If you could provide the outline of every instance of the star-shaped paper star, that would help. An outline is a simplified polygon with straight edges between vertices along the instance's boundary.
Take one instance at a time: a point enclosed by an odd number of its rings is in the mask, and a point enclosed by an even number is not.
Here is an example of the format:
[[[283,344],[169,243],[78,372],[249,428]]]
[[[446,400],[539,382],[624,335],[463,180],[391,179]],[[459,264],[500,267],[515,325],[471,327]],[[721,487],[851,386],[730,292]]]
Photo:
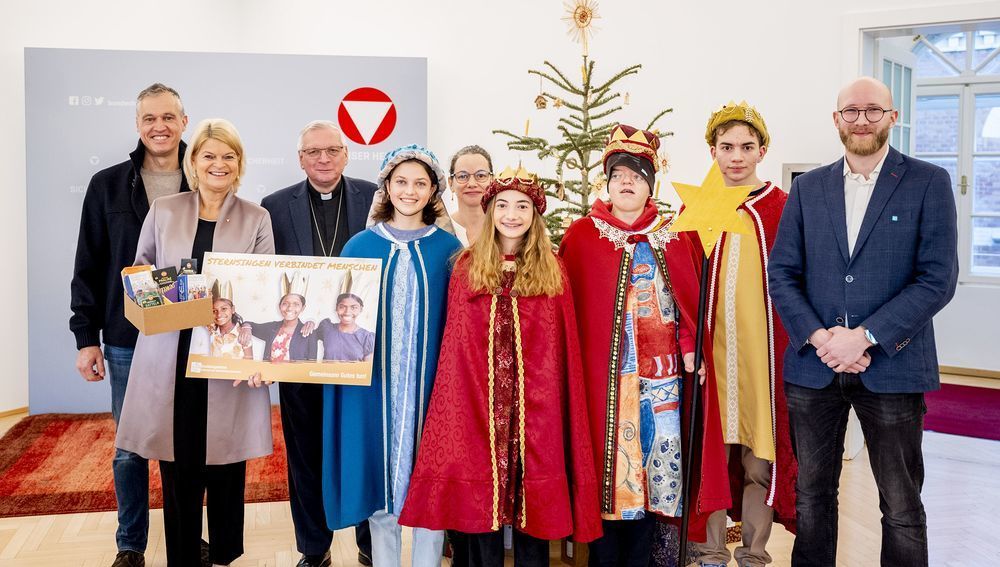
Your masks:
[[[696,231],[700,238],[706,257],[710,256],[723,232],[754,234],[738,214],[738,209],[755,186],[739,186],[727,187],[717,161],[712,166],[701,185],[697,186],[672,182],[685,207],[670,228],[672,232]]]

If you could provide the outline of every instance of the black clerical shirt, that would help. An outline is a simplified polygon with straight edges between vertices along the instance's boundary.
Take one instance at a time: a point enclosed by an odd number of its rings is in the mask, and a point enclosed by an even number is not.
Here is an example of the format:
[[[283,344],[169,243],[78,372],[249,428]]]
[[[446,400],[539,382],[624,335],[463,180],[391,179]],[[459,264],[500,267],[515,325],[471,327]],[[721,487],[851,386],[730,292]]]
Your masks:
[[[323,254],[324,246],[327,255],[339,256],[344,246],[350,237],[346,206],[344,202],[344,180],[342,176],[339,182],[326,199],[307,181],[312,209],[314,216],[310,231],[313,237],[313,243],[314,255],[319,256]],[[338,224],[338,210],[339,212],[339,227]]]

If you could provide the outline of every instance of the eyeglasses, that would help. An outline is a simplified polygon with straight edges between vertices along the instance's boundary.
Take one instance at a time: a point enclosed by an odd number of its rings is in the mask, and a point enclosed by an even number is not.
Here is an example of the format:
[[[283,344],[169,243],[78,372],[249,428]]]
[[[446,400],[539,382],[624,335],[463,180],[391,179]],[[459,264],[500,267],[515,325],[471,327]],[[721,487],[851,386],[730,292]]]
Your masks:
[[[484,170],[479,170],[473,173],[462,171],[452,174],[452,179],[459,185],[467,185],[472,178],[478,183],[485,183],[492,177],[492,173]]]
[[[310,159],[318,159],[323,154],[324,154],[331,158],[337,158],[344,150],[344,146],[335,146],[327,148],[305,148],[299,151],[301,153]]]
[[[894,111],[892,108],[884,109],[877,107],[872,108],[861,109],[855,108],[846,108],[838,111],[844,121],[848,123],[853,123],[857,121],[863,112],[868,123],[877,123],[883,118],[885,114]]]

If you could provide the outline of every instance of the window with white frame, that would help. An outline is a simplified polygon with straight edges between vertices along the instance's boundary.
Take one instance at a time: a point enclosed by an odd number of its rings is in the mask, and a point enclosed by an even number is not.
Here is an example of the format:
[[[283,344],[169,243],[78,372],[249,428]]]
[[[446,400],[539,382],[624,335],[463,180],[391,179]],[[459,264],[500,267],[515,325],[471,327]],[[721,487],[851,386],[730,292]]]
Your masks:
[[[1000,20],[946,28],[928,29],[915,36],[909,36],[914,100],[912,122],[912,144],[907,146],[901,129],[895,146],[921,159],[935,163],[948,171],[953,181],[959,214],[961,280],[967,282],[1000,282]],[[882,79],[894,89],[894,105],[910,85],[896,81],[896,68],[883,68]]]

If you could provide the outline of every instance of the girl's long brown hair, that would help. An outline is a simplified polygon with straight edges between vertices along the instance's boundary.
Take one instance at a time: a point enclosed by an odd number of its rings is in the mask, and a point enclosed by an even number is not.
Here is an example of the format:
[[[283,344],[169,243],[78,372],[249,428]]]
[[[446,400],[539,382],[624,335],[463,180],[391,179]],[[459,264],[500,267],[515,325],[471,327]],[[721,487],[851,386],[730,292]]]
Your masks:
[[[519,295],[526,296],[544,295],[555,296],[563,291],[563,275],[553,250],[543,218],[533,209],[532,223],[523,238],[516,252],[516,260],[517,270],[513,288]],[[468,258],[470,287],[474,290],[491,292],[500,286],[502,256],[499,234],[493,222],[496,197],[488,204],[486,217],[481,233],[470,248],[462,252],[461,256]]]

